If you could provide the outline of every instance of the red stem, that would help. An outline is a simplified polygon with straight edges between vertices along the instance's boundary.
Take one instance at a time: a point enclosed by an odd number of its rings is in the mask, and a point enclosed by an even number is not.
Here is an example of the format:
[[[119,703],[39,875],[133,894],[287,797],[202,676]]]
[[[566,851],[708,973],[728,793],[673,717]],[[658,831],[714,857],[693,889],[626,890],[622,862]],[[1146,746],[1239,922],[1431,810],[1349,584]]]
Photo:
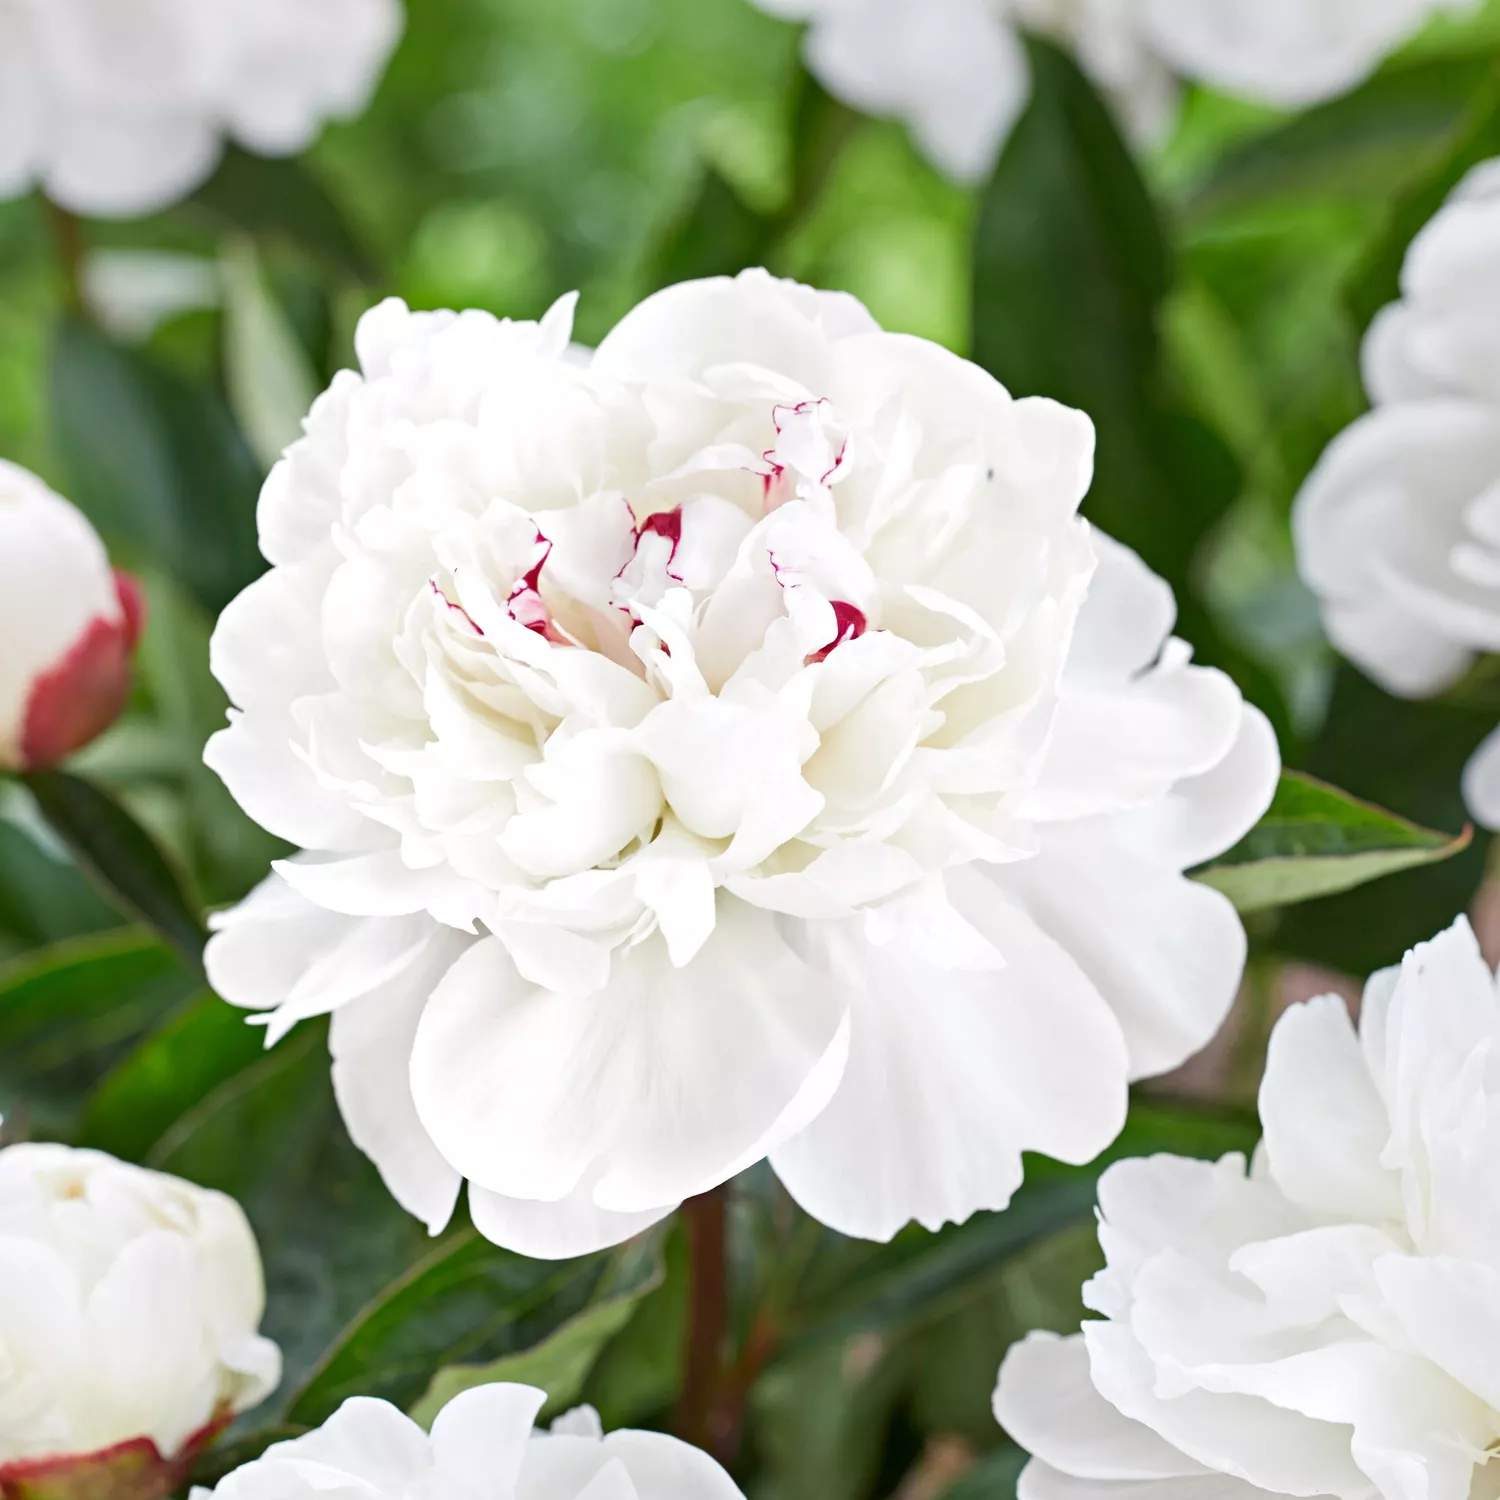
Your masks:
[[[687,1201],[681,1210],[687,1239],[689,1298],[683,1380],[673,1425],[683,1441],[707,1447],[709,1420],[718,1403],[728,1322],[726,1188],[721,1186]]]

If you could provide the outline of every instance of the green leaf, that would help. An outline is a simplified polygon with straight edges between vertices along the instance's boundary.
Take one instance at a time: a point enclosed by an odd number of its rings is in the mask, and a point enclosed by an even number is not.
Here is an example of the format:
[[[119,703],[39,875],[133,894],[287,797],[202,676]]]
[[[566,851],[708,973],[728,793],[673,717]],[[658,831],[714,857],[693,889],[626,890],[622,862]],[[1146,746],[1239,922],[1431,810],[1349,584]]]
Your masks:
[[[303,421],[322,387],[287,315],[265,279],[253,242],[241,236],[229,241],[222,258],[225,293],[225,334],[226,383],[234,412],[261,465],[269,470],[301,433]]]
[[[79,864],[124,911],[156,930],[191,963],[199,966],[206,937],[197,902],[188,895],[181,877],[152,838],[106,790],[65,771],[31,773],[24,778],[47,821],[72,851]]]
[[[0,781],[0,959],[10,950],[44,945],[120,925],[121,918],[74,865],[61,844],[47,828],[33,800],[18,781]]]
[[[246,1015],[209,992],[199,996],[145,1040],[102,1081],[90,1100],[83,1126],[81,1143],[131,1161],[145,1161],[172,1126],[220,1085],[256,1064],[264,1054],[264,1030],[248,1025]]]
[[[72,1139],[85,1095],[145,1030],[182,1001],[196,981],[170,950],[149,934],[132,928],[63,942],[0,967],[0,1112],[5,1115],[7,1134]]]
[[[663,1265],[659,1255],[652,1257],[633,1257],[632,1277],[627,1285],[606,1289],[585,1310],[563,1324],[536,1346],[483,1365],[450,1365],[434,1374],[423,1397],[411,1409],[411,1416],[425,1427],[430,1427],[438,1412],[454,1397],[477,1386],[500,1382],[527,1384],[548,1392],[543,1417],[553,1416],[575,1404],[590,1373],[606,1345],[625,1329],[645,1297],[663,1282]]]
[[[1290,905],[1351,890],[1389,875],[1450,859],[1468,848],[1474,836],[1471,827],[1456,836],[1430,831],[1299,772],[1284,772],[1269,812],[1242,842],[1210,864],[1194,872],[1194,877],[1229,896],[1239,911],[1246,913]]]
[[[1459,125],[1476,90],[1483,86],[1492,64],[1482,56],[1443,57],[1394,64],[1343,96],[1305,111],[1226,153],[1194,196],[1189,208],[1194,217],[1271,199],[1299,199],[1388,201],[1391,185],[1408,174]]]
[[[1482,695],[1471,703],[1459,691],[1440,701],[1413,702],[1391,698],[1347,664],[1338,669],[1323,731],[1298,768],[1430,829],[1461,829],[1468,818],[1462,795],[1462,772],[1474,749],[1495,728],[1496,706]],[[1324,964],[1358,977],[1399,962],[1409,948],[1447,926],[1458,912],[1468,910],[1484,877],[1490,836],[1479,833],[1462,853],[1388,877],[1365,889],[1305,903],[1285,911],[1275,927],[1274,945],[1280,953]]]
[[[377,281],[379,273],[342,212],[303,162],[292,159],[270,159],[230,146],[214,176],[184,206],[206,214],[220,223],[258,236],[280,238],[313,255],[332,268],[361,281]]]
[[[1174,275],[1171,252],[1154,203],[1109,109],[1071,59],[1050,44],[1032,40],[1033,100],[1006,145],[981,202],[974,248],[974,359],[1017,395],[1044,395],[1089,413],[1098,435],[1095,477],[1084,511],[1100,528],[1142,554],[1177,593],[1179,633],[1193,643],[1201,660],[1227,668],[1285,735],[1290,723],[1280,690],[1267,672],[1221,636],[1199,592],[1198,562],[1203,545],[1240,491],[1239,468],[1222,440],[1167,393],[1158,321]]]
[[[734,274],[746,267],[763,264],[770,256],[778,234],[778,221],[747,206],[726,179],[713,167],[705,167],[698,191],[663,237],[653,271],[653,282],[662,286],[705,277]]]
[[[659,1251],[648,1237],[609,1257],[589,1257],[561,1262],[534,1261],[493,1246],[469,1228],[450,1236],[429,1257],[383,1290],[330,1346],[303,1387],[289,1400],[287,1419],[311,1426],[322,1422],[350,1395],[378,1396],[406,1408],[423,1393],[435,1367],[460,1361],[488,1360],[534,1348],[567,1320],[582,1314],[596,1295],[609,1296],[622,1279],[630,1285],[640,1273],[641,1257],[659,1267]]]
[[[1346,300],[1359,328],[1366,328],[1379,310],[1399,297],[1401,272],[1409,246],[1471,168],[1500,154],[1500,77],[1492,69],[1462,118],[1448,135],[1437,143],[1413,179],[1399,192],[1380,233],[1350,277]]]
[[[90,325],[70,316],[59,324],[53,345],[51,405],[55,444],[69,495],[112,544],[159,563],[190,588],[215,613],[264,569],[256,544],[254,513],[261,475],[222,398],[136,351],[115,344]]]

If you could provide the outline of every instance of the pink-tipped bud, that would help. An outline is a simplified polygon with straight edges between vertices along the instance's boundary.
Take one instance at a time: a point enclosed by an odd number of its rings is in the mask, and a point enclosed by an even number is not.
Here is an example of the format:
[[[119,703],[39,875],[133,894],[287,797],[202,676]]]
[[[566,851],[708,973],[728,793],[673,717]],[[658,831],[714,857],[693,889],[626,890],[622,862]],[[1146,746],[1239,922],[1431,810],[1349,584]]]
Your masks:
[[[131,658],[144,624],[144,603],[134,579],[112,570],[103,544],[83,515],[23,468],[0,461],[0,766],[28,771],[52,767],[105,731],[123,711],[130,690]]]

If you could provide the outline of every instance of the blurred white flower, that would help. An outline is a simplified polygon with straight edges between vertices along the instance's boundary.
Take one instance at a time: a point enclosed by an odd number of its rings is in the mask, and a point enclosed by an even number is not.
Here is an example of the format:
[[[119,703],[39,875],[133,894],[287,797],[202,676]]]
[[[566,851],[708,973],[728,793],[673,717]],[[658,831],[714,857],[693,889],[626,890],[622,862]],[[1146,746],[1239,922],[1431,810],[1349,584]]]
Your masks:
[[[1179,78],[1267,105],[1297,108],[1346,92],[1438,12],[1470,12],[1480,0],[752,0],[761,10],[810,23],[804,50],[808,66],[830,92],[860,111],[903,121],[936,167],[962,183],[985,178],[1030,98],[1029,67],[1022,35],[1027,30],[1065,45],[1111,100],[1129,133],[1144,145],[1155,144],[1171,130],[1177,115]]]
[[[585,365],[568,353],[571,300],[534,325],[382,305],[359,328],[362,374],[342,373],[266,486],[258,519],[271,570],[223,614],[213,663],[237,710],[206,756],[253,818],[304,849],[218,926],[207,960],[219,993],[269,1015],[272,1042],[302,1018],[331,1010],[335,1084],[349,1128],[403,1204],[439,1230],[467,1177],[475,1222],[496,1241],[534,1255],[567,1255],[622,1239],[766,1155],[806,1210],[845,1232],[884,1239],[912,1218],[933,1226],[1009,1201],[1027,1149],[1087,1161],[1119,1131],[1128,1079],[1171,1069],[1213,1035],[1240,979],[1245,935],[1228,901],[1180,873],[1235,843],[1267,807],[1279,771],[1274,735],[1224,675],[1190,666],[1167,585],[1076,515],[1091,476],[1093,432],[1085,416],[1042,400],[1015,401],[984,372],[931,343],[882,332],[856,301],[753,273],[663,291],[629,314]]]
[[[305,150],[326,120],[354,115],[364,107],[403,27],[400,0],[26,0],[0,0],[0,199],[39,184],[54,202],[78,213],[103,217],[131,217],[164,208],[192,191],[211,174],[227,137],[264,156],[286,156]]]
[[[1070,1339],[1035,1334],[1007,1354],[996,1394],[996,1417],[1033,1458],[1020,1483],[1021,1500],[1152,1495],[1247,1500],[1266,1494],[1392,1500],[1465,1500],[1495,1491],[1488,1465],[1500,1448],[1500,1381],[1494,1356],[1500,1327],[1500,994],[1465,919],[1367,984],[1358,1035],[1342,1000],[1331,996],[1291,1009],[1275,1028],[1259,1104],[1265,1136],[1249,1168],[1237,1154],[1215,1164],[1163,1155],[1112,1166],[1100,1182],[1100,1240],[1108,1266],[1084,1288],[1085,1304],[1103,1317]]]
[[[1439,15],[1459,15],[1476,10],[1481,0],[1135,0],[1145,7],[1146,24],[1155,53],[1182,77],[1218,91],[1275,107],[1300,108],[1343,94],[1361,82],[1390,55]]]
[[[906,123],[924,154],[946,175],[965,184],[985,179],[1030,98],[1031,79],[1022,29],[1045,35],[1069,48],[1112,101],[1131,134],[1146,144],[1165,136],[1177,113],[1177,84],[1150,46],[1140,0],[752,0],[761,9],[785,18],[810,22],[803,51],[808,68],[833,95],[860,111]]]
[[[744,1500],[739,1490],[718,1464],[694,1447],[658,1432],[621,1430],[605,1436],[595,1411],[582,1407],[558,1420],[549,1433],[532,1428],[547,1394],[526,1385],[492,1384],[473,1388],[450,1401],[433,1422],[430,1434],[388,1402],[360,1397],[349,1399],[322,1427],[302,1437],[270,1446],[260,1458],[227,1475],[213,1491],[194,1490],[196,1500],[319,1500],[330,1493],[359,1494],[366,1500],[404,1500],[417,1495],[447,1500]]]
[[[25,1495],[29,1479],[58,1472],[57,1462],[120,1447],[122,1459],[168,1466],[203,1442],[216,1426],[265,1398],[281,1377],[277,1347],[256,1332],[264,1306],[262,1271],[252,1231],[237,1204],[221,1194],[122,1163],[98,1152],[21,1143],[0,1151],[0,1491]]]
[[[1365,383],[1375,407],[1332,443],[1298,497],[1294,518],[1300,571],[1322,602],[1325,624],[1334,645],[1390,692],[1411,698],[1436,694],[1456,683],[1480,652],[1500,650],[1500,162],[1489,163],[1474,172],[1412,244],[1403,270],[1402,299],[1377,316],[1364,345]],[[1499,732],[1479,748],[1466,773],[1465,790],[1473,816],[1491,828],[1500,827],[1500,736]]]
[[[27,471],[0,460],[0,768],[36,770],[52,766],[108,729],[125,705],[131,681],[131,655],[143,624],[143,603],[134,580],[111,569],[104,546],[83,515]]]

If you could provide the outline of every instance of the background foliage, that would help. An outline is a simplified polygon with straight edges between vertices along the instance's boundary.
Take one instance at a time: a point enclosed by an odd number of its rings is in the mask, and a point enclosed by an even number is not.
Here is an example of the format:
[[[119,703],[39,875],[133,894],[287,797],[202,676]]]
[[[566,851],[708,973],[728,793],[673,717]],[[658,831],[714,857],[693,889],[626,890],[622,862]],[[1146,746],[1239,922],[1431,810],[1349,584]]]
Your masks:
[[[364,1391],[422,1412],[479,1378],[525,1378],[547,1386],[554,1410],[588,1398],[611,1424],[671,1425],[681,1383],[688,1275],[680,1225],[603,1256],[552,1266],[507,1255],[460,1226],[435,1242],[394,1206],[337,1121],[321,1027],[309,1024],[273,1052],[203,985],[203,911],[242,896],[280,850],[241,815],[200,759],[226,705],[207,668],[213,615],[257,571],[253,503],[264,471],[350,348],[354,319],[380,295],[535,317],[562,291],[583,288],[579,337],[591,341],[655,285],[757,263],[862,297],[887,327],[919,333],[973,356],[1015,389],[1082,405],[1100,428],[1100,473],[1086,512],[1141,552],[1177,589],[1183,632],[1273,717],[1292,768],[1269,821],[1208,875],[1245,910],[1255,940],[1239,1059],[1216,1075],[1209,1102],[1143,1094],[1115,1156],[1162,1150],[1208,1155],[1254,1145],[1245,1089],[1281,966],[1311,960],[1358,974],[1393,961],[1474,899],[1489,843],[1465,833],[1459,768],[1500,715],[1500,684],[1486,667],[1438,704],[1399,704],[1331,656],[1292,564],[1288,508],[1324,444],[1363,409],[1357,341],[1395,285],[1408,241],[1469,164],[1500,152],[1500,3],[1426,36],[1351,95],[1292,119],[1195,94],[1176,139],[1153,160],[1134,161],[1097,96],[1065,56],[1034,43],[1035,98],[987,188],[969,194],[936,177],[895,126],[859,119],[828,98],[798,65],[796,32],[735,0],[421,0],[374,109],[295,165],[235,155],[190,203],[144,223],[85,227],[80,245],[37,198],[0,205],[0,454],[38,470],[82,507],[148,588],[151,615],[129,715],[64,774],[0,784],[0,1100],[9,1133],[90,1144],[234,1193],[246,1204],[267,1255],[270,1333],[287,1350],[286,1384],[209,1462],[220,1470]],[[987,1401],[1002,1350],[1026,1328],[1076,1326],[1079,1285],[1094,1264],[1091,1211],[1096,1174],[1034,1161],[1013,1209],[934,1235],[912,1228],[887,1247],[845,1242],[799,1215],[767,1172],[750,1172],[731,1192],[729,1373],[719,1390],[688,1392],[689,1416],[764,1500],[984,1500],[1013,1493],[1018,1456],[991,1421]],[[157,318],[148,292],[164,279],[198,305]]]

